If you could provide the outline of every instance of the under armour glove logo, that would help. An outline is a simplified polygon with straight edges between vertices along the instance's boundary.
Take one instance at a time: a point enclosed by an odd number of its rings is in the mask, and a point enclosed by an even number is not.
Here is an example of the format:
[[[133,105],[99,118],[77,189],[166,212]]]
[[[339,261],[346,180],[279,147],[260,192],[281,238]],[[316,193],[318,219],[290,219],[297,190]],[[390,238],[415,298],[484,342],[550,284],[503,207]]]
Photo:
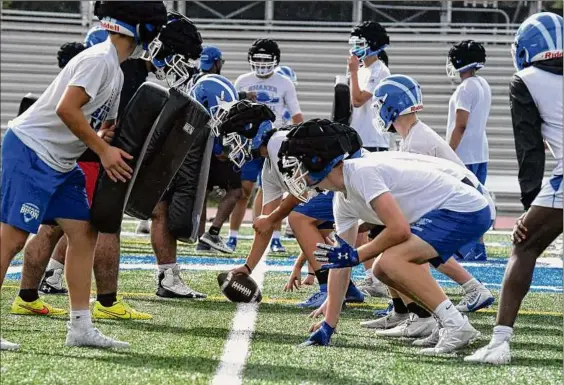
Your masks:
[[[321,243],[317,243],[317,249],[314,254],[318,262],[324,262],[331,262],[322,266],[322,269],[328,269],[352,267],[360,264],[358,251],[337,235],[336,236],[338,246],[333,246]]]

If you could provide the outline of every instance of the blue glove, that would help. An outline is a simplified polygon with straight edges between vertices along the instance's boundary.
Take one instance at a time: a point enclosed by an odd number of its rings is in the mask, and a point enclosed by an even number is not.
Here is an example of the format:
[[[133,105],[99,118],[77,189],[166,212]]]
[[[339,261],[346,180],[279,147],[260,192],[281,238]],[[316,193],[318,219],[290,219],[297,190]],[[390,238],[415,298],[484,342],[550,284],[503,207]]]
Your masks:
[[[317,346],[328,346],[330,342],[331,337],[335,329],[328,324],[324,321],[319,329],[312,333],[308,339],[298,346],[300,347]]]
[[[353,247],[337,235],[336,236],[338,246],[333,246],[321,243],[317,243],[317,249],[314,253],[318,262],[331,262],[322,266],[322,269],[328,269],[352,267],[360,264],[359,257],[357,249]]]

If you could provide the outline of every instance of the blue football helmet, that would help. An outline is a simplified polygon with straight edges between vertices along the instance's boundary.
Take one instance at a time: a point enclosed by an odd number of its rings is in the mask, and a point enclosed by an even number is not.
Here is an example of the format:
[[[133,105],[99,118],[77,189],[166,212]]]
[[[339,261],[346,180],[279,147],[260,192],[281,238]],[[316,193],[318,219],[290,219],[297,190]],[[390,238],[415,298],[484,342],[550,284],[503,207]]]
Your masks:
[[[238,101],[238,93],[233,85],[228,79],[223,76],[215,74],[208,74],[199,78],[198,80],[190,91],[190,95],[207,109],[211,117],[210,124],[215,137],[219,136],[218,127],[221,122],[223,116],[228,112],[231,105]]]
[[[523,22],[515,34],[515,39],[512,48],[512,53],[515,69],[519,71],[529,66],[534,62],[563,57],[563,43],[562,41],[564,33],[563,26],[563,18],[558,14],[547,12],[543,12],[532,15]]]
[[[394,122],[399,116],[420,111],[423,109],[423,105],[421,89],[420,85],[411,77],[403,75],[392,75],[385,78],[379,83],[374,92],[372,100],[373,122],[374,127],[384,132],[388,132]]]
[[[109,34],[108,34],[107,30],[97,25],[93,27],[88,31],[86,36],[84,42],[85,47],[88,48],[95,45],[105,41],[107,38]]]
[[[298,84],[297,77],[296,73],[292,70],[292,68],[288,66],[282,65],[283,66],[278,66],[275,71],[276,72],[280,74],[289,78],[294,84],[296,87]]]

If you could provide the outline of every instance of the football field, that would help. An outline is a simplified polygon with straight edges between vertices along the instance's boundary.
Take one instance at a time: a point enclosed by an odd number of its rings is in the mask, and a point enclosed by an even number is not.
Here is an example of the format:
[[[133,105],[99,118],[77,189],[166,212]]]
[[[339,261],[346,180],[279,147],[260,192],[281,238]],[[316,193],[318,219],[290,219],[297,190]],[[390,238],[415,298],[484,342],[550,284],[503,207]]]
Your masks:
[[[293,305],[315,291],[313,287],[302,288],[299,292],[285,294],[282,290],[298,250],[296,242],[285,241],[289,253],[282,256],[269,255],[264,266],[263,301],[260,305],[238,305],[228,302],[220,293],[216,277],[219,272],[241,262],[251,244],[250,240],[242,240],[236,254],[229,257],[197,253],[192,246],[179,246],[179,262],[184,268],[183,276],[190,286],[209,295],[205,301],[164,300],[153,295],[156,289],[153,254],[148,237],[132,236],[133,222],[124,222],[119,293],[136,309],[150,313],[155,317],[148,321],[95,321],[95,325],[106,334],[131,343],[130,351],[110,351],[64,347],[66,319],[9,315],[10,304],[17,292],[21,257],[11,266],[1,297],[1,331],[3,338],[22,344],[21,352],[1,352],[1,384],[293,384],[562,384],[562,264],[560,259],[547,259],[536,269],[532,290],[524,302],[512,343],[513,363],[507,367],[477,366],[463,363],[463,356],[488,342],[495,317],[496,306],[470,315],[472,324],[483,333],[481,339],[458,354],[445,357],[420,357],[410,340],[387,339],[374,336],[373,332],[360,327],[360,321],[370,319],[374,310],[384,308],[388,302],[383,299],[369,299],[363,304],[347,307],[329,348],[296,348],[307,336],[312,320],[306,317],[309,312]],[[509,235],[489,234],[486,238],[491,260],[484,264],[465,264],[470,271],[498,294],[508,251]],[[443,277],[437,276],[455,302],[461,293]],[[46,300],[55,306],[68,307],[67,297],[47,296]],[[363,272],[355,270],[356,277],[360,278]]]

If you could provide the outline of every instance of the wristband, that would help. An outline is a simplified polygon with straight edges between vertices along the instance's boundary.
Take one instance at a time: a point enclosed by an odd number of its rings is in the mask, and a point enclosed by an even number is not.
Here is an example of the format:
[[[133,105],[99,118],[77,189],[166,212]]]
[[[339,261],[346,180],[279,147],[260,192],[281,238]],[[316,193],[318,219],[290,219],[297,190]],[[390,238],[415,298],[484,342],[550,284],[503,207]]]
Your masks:
[[[246,262],[244,265],[245,268],[247,268],[249,274],[253,273],[252,272],[252,270]]]

